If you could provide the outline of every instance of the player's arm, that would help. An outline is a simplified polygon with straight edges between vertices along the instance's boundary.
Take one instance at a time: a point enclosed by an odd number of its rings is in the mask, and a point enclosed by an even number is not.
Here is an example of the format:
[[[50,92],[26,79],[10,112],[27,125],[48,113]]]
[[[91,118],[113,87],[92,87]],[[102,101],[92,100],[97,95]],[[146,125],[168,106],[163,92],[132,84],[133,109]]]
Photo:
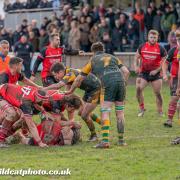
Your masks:
[[[25,77],[24,77],[22,81],[24,84],[38,88],[39,88],[41,87],[29,79]]]
[[[74,92],[76,88],[80,86],[82,82],[91,71],[92,65],[91,64],[91,60],[82,68],[81,72],[82,73],[78,75],[77,78],[76,78],[71,86],[70,90],[65,93],[66,94],[70,94]]]
[[[136,73],[139,73],[141,64],[141,50],[144,45],[145,44],[141,44],[137,50],[134,58],[134,68]]]
[[[32,118],[32,105],[30,104],[23,104],[21,107],[22,112],[23,110],[24,115],[24,119],[32,136],[41,148],[42,147],[47,147],[47,145],[43,143],[40,137],[36,126]]]
[[[53,84],[47,87],[43,88],[45,90],[53,90],[51,89],[56,90],[57,90],[66,85],[67,84],[62,81],[58,82],[60,83]]]
[[[63,53],[66,55],[81,55],[84,51],[72,49],[64,48]]]
[[[172,48],[168,53],[167,58],[162,62],[162,66],[163,78],[166,82],[168,79],[167,73],[168,69],[169,63],[171,63],[173,58],[174,52],[176,48]]]
[[[36,73],[37,73],[39,66],[43,61],[45,57],[46,52],[46,48],[43,48],[41,52],[39,54],[33,66],[33,67],[30,79],[33,81],[34,81]]]
[[[118,66],[119,68],[122,72],[124,76],[126,82],[127,82],[129,77],[130,73],[128,69],[125,65],[123,65],[122,61],[118,59]]]

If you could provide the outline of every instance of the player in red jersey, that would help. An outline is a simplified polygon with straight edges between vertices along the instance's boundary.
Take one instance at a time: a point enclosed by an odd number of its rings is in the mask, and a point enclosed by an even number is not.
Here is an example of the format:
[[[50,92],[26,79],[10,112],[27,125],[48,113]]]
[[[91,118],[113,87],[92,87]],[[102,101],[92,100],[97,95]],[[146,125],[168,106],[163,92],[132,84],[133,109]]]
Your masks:
[[[49,120],[46,120],[37,125],[38,132],[41,139],[43,143],[47,144],[49,146],[58,145],[56,146],[73,145],[79,142],[80,138],[80,130],[81,126],[78,122],[72,121],[67,121],[57,120],[57,119],[53,121],[48,119]],[[21,132],[17,132],[14,137],[20,139],[20,141],[22,144],[33,145],[37,145],[37,142],[32,137],[28,138],[24,136]],[[8,140],[7,138],[7,141],[12,142],[12,139]]]
[[[76,55],[79,53],[80,55],[81,53],[81,51],[77,50],[70,50],[62,47],[58,47],[60,46],[60,39],[59,34],[51,34],[50,37],[50,45],[42,49],[38,57],[37,58],[35,63],[33,67],[31,79],[32,80],[34,81],[35,76],[39,66],[42,63],[43,68],[41,73],[42,83],[43,81],[43,86],[47,86],[57,82],[55,80],[51,75],[50,77],[50,69],[53,63],[58,62],[62,62],[62,58],[63,54]]]
[[[172,127],[172,124],[173,118],[177,108],[177,103],[179,99],[179,96],[177,96],[176,92],[178,84],[178,77],[179,61],[177,57],[178,53],[178,46],[171,48],[170,51],[169,50],[167,58],[166,60],[162,67],[163,71],[163,78],[166,82],[168,79],[167,75],[168,67],[169,63],[171,63],[170,76],[170,91],[171,99],[169,103],[168,112],[168,119],[164,124],[165,127]],[[178,34],[178,31],[175,33]]]
[[[20,118],[21,118],[25,121],[28,127],[30,132],[40,147],[46,147],[47,145],[43,143],[42,142],[40,138],[36,127],[32,119],[33,111],[34,106],[37,104],[37,105],[41,105],[43,101],[47,100],[48,98],[45,91],[39,90],[38,91],[35,87],[27,86],[20,86],[12,84],[4,84],[0,86],[0,98],[1,96],[0,102],[0,106],[1,112],[5,113],[4,114],[4,117],[2,121],[2,125],[0,128],[0,139],[1,147],[3,147],[3,143],[5,142],[5,138],[9,136],[12,133],[10,133],[12,125]],[[21,117],[20,116],[18,117],[19,114],[16,112],[16,108],[20,109],[22,112]]]
[[[145,111],[144,102],[143,90],[148,84],[150,82],[152,86],[155,96],[156,96],[157,110],[160,116],[164,115],[163,114],[163,110],[162,108],[163,100],[161,95],[162,83],[161,70],[162,62],[165,60],[166,56],[166,52],[164,48],[157,42],[158,40],[158,32],[154,30],[150,30],[148,34],[148,42],[145,43],[141,45],[140,46],[137,51],[135,57],[135,70],[138,75],[136,82],[136,94],[139,105],[139,110],[138,117],[139,117],[143,116]]]
[[[9,63],[9,67],[5,69],[7,70],[1,72],[0,75],[0,84],[10,83],[13,84],[17,84],[18,81],[22,81],[24,84],[36,87],[38,88],[39,86],[30,80],[25,77],[21,72],[22,68],[23,59],[16,57],[11,57]]]
[[[66,120],[67,120],[63,114],[63,113],[66,109],[68,117],[68,120],[73,121],[74,121],[74,112],[79,109],[82,105],[82,101],[81,101],[80,97],[73,94],[69,95],[61,94],[63,93],[58,93],[58,91],[54,90],[50,90],[46,92],[48,93],[49,99],[43,102],[40,112],[41,111],[43,114],[46,113],[45,116],[47,115],[47,117],[50,115],[50,119],[55,119],[60,117],[61,119]],[[47,114],[48,112],[48,116]],[[50,114],[49,113],[50,111]]]

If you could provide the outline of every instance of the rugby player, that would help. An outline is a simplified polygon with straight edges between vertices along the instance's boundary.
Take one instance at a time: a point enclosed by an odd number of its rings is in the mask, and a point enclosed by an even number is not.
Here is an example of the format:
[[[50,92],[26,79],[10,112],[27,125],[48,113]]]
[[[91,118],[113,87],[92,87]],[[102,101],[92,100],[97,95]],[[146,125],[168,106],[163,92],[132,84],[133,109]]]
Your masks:
[[[145,109],[143,91],[148,84],[149,83],[151,83],[154,93],[156,97],[157,110],[159,115],[163,117],[163,111],[162,107],[163,103],[162,94],[161,96],[162,83],[161,70],[162,62],[165,61],[166,55],[167,54],[165,49],[158,43],[158,36],[159,36],[158,32],[154,30],[150,30],[148,33],[148,41],[141,45],[139,47],[136,53],[135,58],[135,70],[138,75],[137,79],[136,80],[136,95],[139,105],[139,110],[138,117],[142,117],[144,115]]]
[[[169,52],[166,60],[162,67],[163,73],[163,78],[166,82],[168,80],[167,73],[169,64],[171,64],[170,75],[170,91],[171,99],[169,103],[168,112],[168,118],[166,122],[164,124],[165,127],[172,127],[172,124],[173,118],[175,114],[177,107],[177,103],[179,99],[179,95],[178,97],[176,93],[178,82],[178,74],[179,62],[177,58],[178,50],[178,46],[174,46],[176,47],[171,48]],[[176,37],[178,34],[178,30],[176,33]],[[179,33],[180,35],[180,32]]]
[[[83,98],[84,103],[83,106],[79,112],[79,114],[83,120],[84,120],[88,127],[91,133],[89,140],[90,141],[95,141],[97,140],[97,136],[95,131],[95,127],[93,123],[93,121],[95,121],[100,124],[100,120],[97,116],[96,114],[91,113],[97,106],[99,99],[100,92],[101,88],[101,84],[99,79],[94,75],[93,74],[89,74],[84,80],[81,84],[79,88],[85,91]],[[51,85],[43,89],[46,89],[44,90],[54,89],[58,89],[64,86],[71,86],[75,79],[80,73],[81,72],[79,69],[65,68],[65,66],[61,63],[56,62],[58,63],[53,64],[51,68],[51,73],[58,83],[56,84]]]
[[[50,69],[53,63],[58,62],[62,62],[62,58],[63,54],[74,55],[81,54],[82,52],[83,51],[68,49],[61,47],[60,46],[60,39],[59,34],[54,33],[56,34],[50,34],[50,45],[46,47],[43,48],[37,58],[34,64],[30,80],[34,81],[39,65],[42,63],[43,68],[41,72],[41,75],[43,86],[47,86],[56,83],[55,79],[51,76],[50,75]]]
[[[120,69],[122,66],[122,64],[120,60],[114,56],[109,54],[104,53],[104,45],[100,42],[96,42],[98,43],[93,43],[91,47],[91,51],[95,54],[94,55],[86,65],[82,68],[81,72],[73,83],[70,89],[67,93],[72,93],[83,81],[90,72],[97,76],[101,81],[101,89],[100,100],[101,110],[102,132],[102,141],[94,147],[99,148],[109,148],[110,146],[109,140],[110,118],[110,114],[112,105],[115,104],[115,106],[117,121],[118,136],[119,140],[118,141],[118,145],[126,145],[125,141],[124,140],[124,103],[126,91],[125,80],[123,75]]]
[[[23,59],[16,57],[11,57],[9,63],[8,67],[3,71],[0,74],[0,85],[3,84],[7,83],[16,84],[17,84],[19,80],[20,81],[27,85],[33,86],[39,88],[39,86],[27,78],[21,73],[22,67]]]
[[[72,121],[53,120],[47,119],[49,120],[44,120],[44,121],[37,125],[38,132],[41,139],[43,143],[48,144],[46,145],[51,146],[58,145],[56,146],[72,145],[77,144],[80,140],[80,130],[81,126],[78,122]],[[22,144],[33,145],[37,145],[37,144],[36,140],[32,137],[28,138],[24,136],[21,132],[20,132],[15,135],[16,137],[19,136]]]
[[[3,143],[5,142],[5,138],[9,136],[10,135],[9,131],[14,123],[15,122],[19,119],[18,114],[16,110],[16,108],[20,109],[22,112],[21,118],[23,118],[27,125],[31,134],[37,142],[37,144],[41,147],[46,147],[47,145],[42,142],[40,138],[36,127],[35,124],[32,119],[33,112],[33,108],[34,108],[36,104],[41,105],[43,101],[47,100],[48,98],[45,91],[39,90],[38,91],[35,87],[27,86],[22,86],[11,84],[4,84],[0,86],[0,98],[1,96],[0,103],[0,108],[4,115],[4,117],[2,121],[2,125],[0,128],[0,137],[1,147],[3,147]]]

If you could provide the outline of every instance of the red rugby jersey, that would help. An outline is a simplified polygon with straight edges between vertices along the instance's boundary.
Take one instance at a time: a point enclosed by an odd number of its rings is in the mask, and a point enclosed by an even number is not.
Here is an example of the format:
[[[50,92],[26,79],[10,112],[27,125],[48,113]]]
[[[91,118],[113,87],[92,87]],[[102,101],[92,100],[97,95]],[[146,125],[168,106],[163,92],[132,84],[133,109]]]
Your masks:
[[[11,73],[9,68],[8,68],[0,74],[0,84],[11,83],[11,84],[15,84],[19,81],[22,81],[24,79],[24,75],[21,73],[17,73],[13,75],[11,74],[13,73]]]
[[[5,84],[1,86],[0,91],[0,96],[2,96],[4,100],[8,101],[10,104],[16,107],[20,107],[22,106],[24,102],[29,102],[34,103],[35,101],[35,97],[34,95],[37,90],[35,87],[27,86],[22,86],[11,84]]]
[[[143,72],[149,72],[158,68],[161,66],[162,58],[166,56],[166,54],[167,54],[165,49],[157,43],[153,45],[152,45],[148,42],[147,42],[143,44],[138,48],[138,52],[141,56],[141,67],[140,71]]]
[[[170,49],[168,53],[168,55],[166,61],[168,63],[172,63],[171,66],[170,72],[172,77],[177,77],[178,76],[179,62],[177,58],[178,51],[177,47],[174,47]]]
[[[43,107],[44,107],[46,111],[50,111],[56,113],[58,113],[59,115],[59,113],[64,111],[65,109],[65,105],[63,101],[65,95],[61,93],[60,93],[56,90],[49,90],[47,93],[50,98],[49,100],[43,103]]]

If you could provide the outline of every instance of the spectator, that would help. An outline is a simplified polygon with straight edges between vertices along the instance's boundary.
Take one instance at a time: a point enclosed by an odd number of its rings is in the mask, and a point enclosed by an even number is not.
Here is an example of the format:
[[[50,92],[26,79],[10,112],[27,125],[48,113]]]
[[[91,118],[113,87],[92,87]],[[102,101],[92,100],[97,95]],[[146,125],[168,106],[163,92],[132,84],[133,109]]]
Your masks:
[[[40,31],[39,44],[39,48],[37,49],[41,50],[41,49],[49,44],[49,37],[45,29],[43,28],[41,28]]]
[[[115,26],[112,31],[112,39],[114,50],[115,51],[123,51],[122,42],[122,36],[123,36],[122,32],[120,28],[120,21],[121,20],[117,19],[115,21]]]
[[[49,17],[45,17],[44,16],[43,21],[41,25],[41,28],[46,29],[48,25],[48,24],[52,21],[47,18]]]
[[[36,37],[34,32],[32,31],[30,32],[29,33],[29,42],[32,44],[33,48],[34,51],[37,52],[39,51],[39,41],[38,37]]]
[[[85,16],[81,16],[80,19],[79,29],[80,31],[80,49],[86,52],[87,52],[90,50],[89,37],[88,39],[89,31],[90,31],[88,23],[85,21]]]
[[[105,19],[101,19],[101,23],[99,25],[99,32],[98,36],[100,41],[104,40],[103,39],[103,35],[106,31],[106,33],[110,34],[110,29]]]
[[[23,59],[23,63],[25,72],[25,76],[28,78],[30,78],[31,74],[30,68],[32,55],[33,55],[33,47],[31,43],[29,42],[28,41],[27,37],[23,35],[23,37],[22,35],[20,41],[16,43],[14,48],[14,52],[16,55],[17,56]]]
[[[166,2],[166,0],[161,0],[159,9],[160,9],[161,12],[165,12],[164,11],[167,5]]]
[[[12,5],[9,0],[5,0],[4,3],[4,7],[3,8],[5,12],[11,11],[13,9]]]
[[[158,31],[160,35],[160,40],[162,40],[162,35],[161,31],[162,33],[161,26],[161,20],[162,14],[160,10],[161,9],[157,9],[156,15],[153,17],[153,21],[152,26],[153,29]]]
[[[91,29],[94,23],[93,22],[92,16],[87,16],[86,19],[87,24],[88,22],[89,29]]]
[[[12,7],[14,11],[15,10],[22,9],[23,8],[23,4],[19,1],[21,0],[17,0],[13,3]]]
[[[62,40],[60,41],[62,46],[64,45],[66,49],[67,47],[68,49],[68,45],[69,33],[70,28],[68,24],[66,23],[65,23],[62,30],[60,39]]]
[[[33,31],[35,36],[38,37],[39,37],[40,33],[39,35],[39,29],[37,27],[37,20],[33,19],[31,22],[32,27],[32,31]]]
[[[165,12],[161,19],[161,28],[163,32],[165,42],[166,41],[167,41],[168,34],[171,30],[172,29],[174,28],[176,21],[175,16],[171,11],[170,13],[170,8],[168,4],[165,9]]]
[[[141,8],[137,6],[136,9],[134,17],[139,23],[139,26],[140,30],[139,28],[140,39],[140,43],[143,43],[145,39],[144,38],[144,26],[145,28],[144,23],[144,13],[142,9],[139,9]]]
[[[51,5],[49,1],[48,3],[48,0],[41,0],[39,4],[39,8],[49,8],[53,6]]]
[[[114,14],[112,6],[110,6],[107,11],[105,17],[109,18],[109,25],[111,29],[113,29],[115,25],[115,12]]]
[[[71,22],[71,29],[69,33],[69,37],[68,42],[70,48],[73,49],[80,49],[80,32],[78,22],[74,20],[74,21]]]
[[[180,26],[180,3],[176,3],[176,10],[178,15],[177,22],[177,26]]]
[[[154,17],[156,15],[157,11],[157,9],[154,1],[151,1],[149,4],[149,6],[152,10],[152,16]]]
[[[109,32],[105,32],[103,35],[103,41],[102,41],[104,45],[105,51],[105,52],[109,54],[113,54],[113,45],[109,34],[107,33]]]
[[[88,37],[89,37],[89,40],[91,44],[92,44],[98,41],[98,39],[99,29],[98,24],[94,24],[90,31],[90,33]]]
[[[1,31],[1,34],[0,41],[5,40],[9,42],[9,48],[11,44],[10,43],[12,42],[8,32],[4,27]]]
[[[0,29],[4,28],[4,17],[3,19],[2,15],[0,15]]]
[[[21,28],[23,32],[26,28],[27,30],[28,24],[28,20],[27,19],[23,19],[21,27]]]
[[[139,25],[138,21],[134,18],[134,12],[131,12],[129,16],[128,27],[127,33],[128,35],[128,41],[130,41],[130,45],[131,49],[130,50],[134,52],[135,50],[136,52],[138,45],[139,47]]]
[[[23,34],[23,32],[21,30],[21,26],[17,25],[16,28],[16,29],[13,34],[13,45],[20,40],[20,38]]]
[[[147,11],[144,18],[144,22],[146,29],[146,34],[152,29],[153,19],[152,9],[153,8],[149,7],[148,6]]]

